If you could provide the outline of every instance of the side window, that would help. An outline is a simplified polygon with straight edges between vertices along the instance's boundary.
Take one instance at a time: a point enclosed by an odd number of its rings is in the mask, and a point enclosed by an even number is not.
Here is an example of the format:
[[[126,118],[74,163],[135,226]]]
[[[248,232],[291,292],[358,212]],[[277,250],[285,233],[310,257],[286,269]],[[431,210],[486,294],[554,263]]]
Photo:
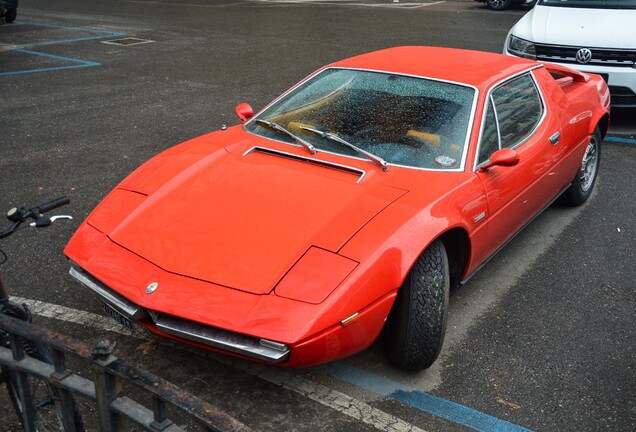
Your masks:
[[[541,119],[543,112],[542,102],[530,73],[519,77],[507,82],[493,91],[492,95],[498,123],[501,142],[501,147],[514,147],[529,137]]]
[[[506,82],[493,90],[487,104],[477,160],[478,165],[488,161],[492,153],[500,148],[513,148],[520,144],[530,136],[542,118],[543,112],[543,107],[541,99],[530,73],[521,76]]]
[[[497,124],[492,103],[492,100],[489,100],[486,115],[484,121],[484,125],[481,138],[478,159],[478,164],[481,164],[489,160],[491,154],[499,149],[499,141]]]

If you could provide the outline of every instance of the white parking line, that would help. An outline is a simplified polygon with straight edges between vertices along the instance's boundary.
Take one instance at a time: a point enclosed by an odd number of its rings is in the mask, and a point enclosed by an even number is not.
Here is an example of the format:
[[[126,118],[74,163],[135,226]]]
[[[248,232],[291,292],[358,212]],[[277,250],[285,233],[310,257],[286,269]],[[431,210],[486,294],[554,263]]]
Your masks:
[[[373,7],[386,8],[404,8],[404,9],[425,7],[445,3],[447,0],[428,2],[409,2],[402,0],[387,0],[383,2],[359,0],[358,1],[352,0],[255,0],[259,3],[282,4],[297,4],[320,5],[345,6]],[[160,6],[173,7],[187,7],[216,8],[240,5],[246,1],[230,0],[226,3],[174,3],[152,0],[125,0],[131,3],[152,4]]]
[[[265,3],[288,4],[303,4],[326,5],[349,6],[374,7],[383,8],[417,8],[430,6],[445,3],[445,1],[427,2],[406,2],[393,0],[382,3],[360,1],[342,0],[259,0],[260,2]]]
[[[382,431],[393,432],[426,432],[421,429],[403,420],[335,390],[299,376],[292,371],[284,369],[277,369],[256,363],[237,362],[223,356],[217,356],[215,360],[231,366],[264,380],[300,394],[312,400]],[[116,333],[141,339],[147,339],[148,335],[145,329],[135,327],[133,330],[129,330],[107,317],[100,315],[40,301],[18,297],[11,297],[14,302],[27,304],[33,314],[44,317],[81,325],[89,328]],[[178,349],[189,350],[189,346],[179,344]]]

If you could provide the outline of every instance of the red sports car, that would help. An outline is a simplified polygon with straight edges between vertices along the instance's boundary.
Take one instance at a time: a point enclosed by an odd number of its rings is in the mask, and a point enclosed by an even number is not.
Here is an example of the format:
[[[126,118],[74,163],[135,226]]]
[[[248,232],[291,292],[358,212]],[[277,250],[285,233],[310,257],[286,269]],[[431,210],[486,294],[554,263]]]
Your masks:
[[[367,348],[384,328],[388,357],[399,368],[418,370],[430,366],[439,354],[444,339],[449,290],[465,282],[514,235],[557,198],[575,206],[590,197],[598,173],[601,141],[609,126],[609,91],[601,77],[558,66],[491,53],[431,47],[399,47],[361,55],[328,65],[309,76],[255,115],[248,104],[240,104],[236,110],[243,123],[187,141],[154,157],[121,182],[85,220],[64,251],[71,261],[70,274],[99,296],[107,313],[125,325],[137,321],[158,334],[200,347],[278,365],[309,366],[342,358]]]

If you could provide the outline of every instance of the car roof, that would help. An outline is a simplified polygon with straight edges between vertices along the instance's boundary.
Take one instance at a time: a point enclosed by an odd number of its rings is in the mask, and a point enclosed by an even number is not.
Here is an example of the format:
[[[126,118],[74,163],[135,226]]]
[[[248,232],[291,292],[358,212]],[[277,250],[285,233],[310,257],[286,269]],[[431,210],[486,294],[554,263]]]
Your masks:
[[[497,82],[507,77],[540,65],[534,61],[505,55],[479,51],[450,48],[418,46],[403,46],[376,51],[335,62],[327,67],[342,67],[364,69],[432,78],[466,84],[482,89],[489,87],[493,82]]]

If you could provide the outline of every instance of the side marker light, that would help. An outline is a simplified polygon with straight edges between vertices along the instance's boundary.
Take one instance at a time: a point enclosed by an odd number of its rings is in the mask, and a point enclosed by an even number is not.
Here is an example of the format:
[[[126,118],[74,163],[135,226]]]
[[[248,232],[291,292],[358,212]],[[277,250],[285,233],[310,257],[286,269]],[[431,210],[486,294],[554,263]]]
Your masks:
[[[356,313],[347,318],[346,318],[340,322],[341,326],[345,327],[350,325],[354,322],[359,318],[359,314],[357,311]]]

